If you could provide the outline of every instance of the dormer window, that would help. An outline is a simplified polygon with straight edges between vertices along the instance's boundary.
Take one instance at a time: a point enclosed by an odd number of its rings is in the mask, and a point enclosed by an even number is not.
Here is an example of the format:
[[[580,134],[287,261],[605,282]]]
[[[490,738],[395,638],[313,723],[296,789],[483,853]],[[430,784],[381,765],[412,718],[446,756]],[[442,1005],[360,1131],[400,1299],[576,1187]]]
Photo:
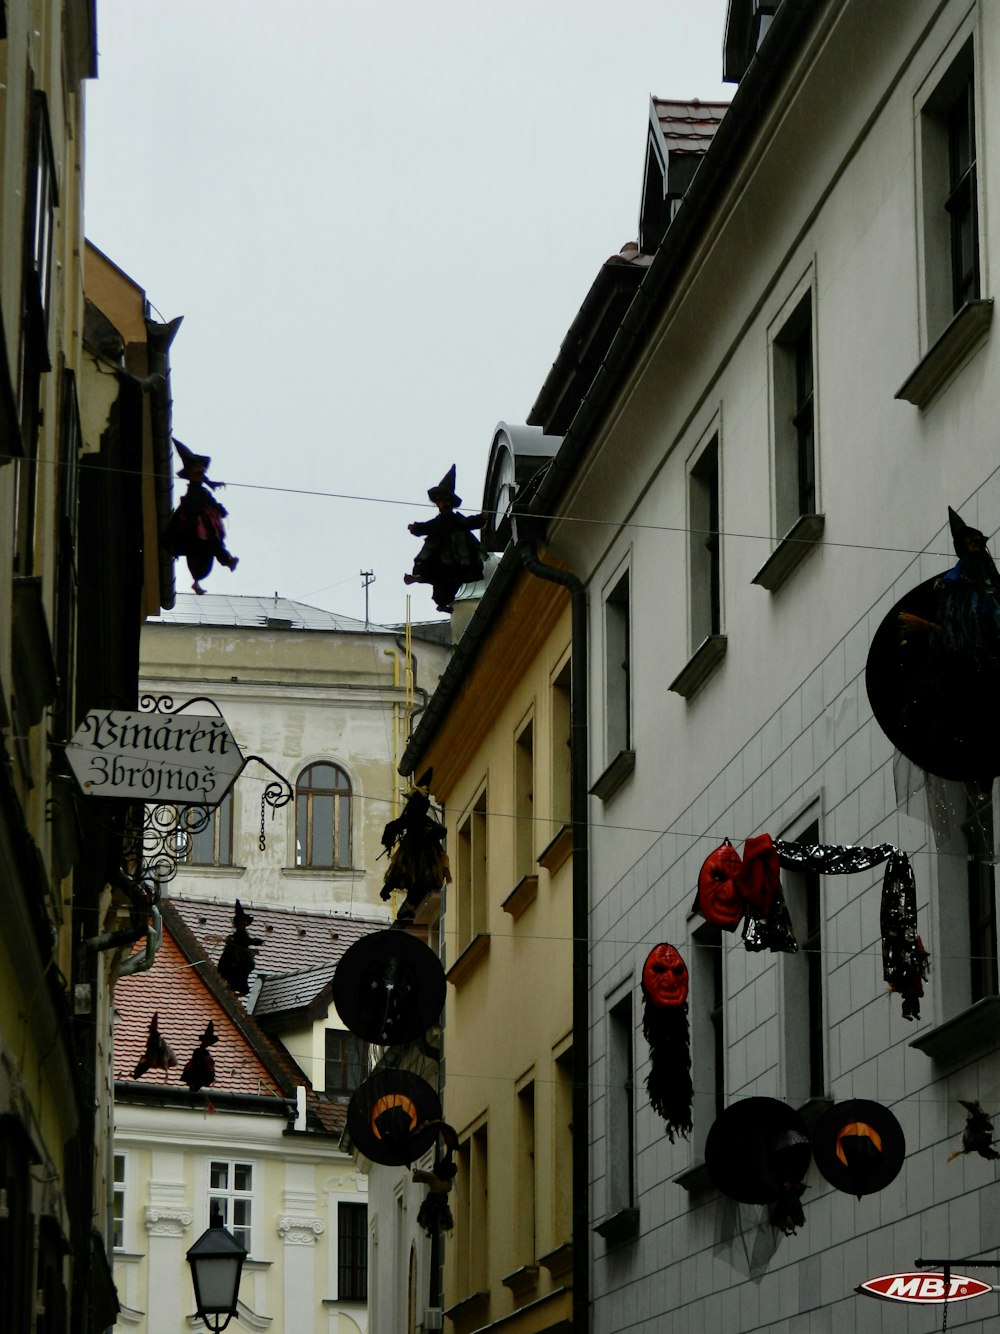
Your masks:
[[[651,101],[650,118],[639,229],[639,246],[643,254],[654,254],[677,212],[726,109],[726,104],[670,101],[653,97]]]
[[[781,0],[729,0],[725,30],[723,56],[723,78],[725,82],[739,83],[768,32],[775,13]]]

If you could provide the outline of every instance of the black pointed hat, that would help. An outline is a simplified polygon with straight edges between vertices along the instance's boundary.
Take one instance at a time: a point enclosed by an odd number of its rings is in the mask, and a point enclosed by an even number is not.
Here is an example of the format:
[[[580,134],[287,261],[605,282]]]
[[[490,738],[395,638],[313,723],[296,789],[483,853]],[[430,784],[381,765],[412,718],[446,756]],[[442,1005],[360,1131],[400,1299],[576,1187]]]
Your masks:
[[[427,493],[430,500],[435,503],[441,500],[448,500],[453,507],[461,506],[462,498],[455,493],[456,475],[456,467],[454,463],[437,486],[429,488]]]
[[[813,1151],[818,1168],[827,1181],[837,1189],[859,1197],[882,1190],[897,1176],[905,1157],[906,1149],[904,1132],[893,1113],[883,1105],[870,1100],[854,1099],[836,1103],[820,1117],[813,1130]]]
[[[410,1164],[432,1147],[439,1133],[442,1110],[440,1100],[430,1084],[410,1071],[395,1069],[376,1072],[361,1084],[351,1097],[347,1115],[347,1129],[354,1147],[373,1162],[389,1166]]]
[[[709,1131],[705,1149],[705,1165],[716,1188],[731,1199],[744,1203],[770,1204],[785,1194],[791,1184],[801,1182],[808,1169],[811,1153],[807,1127],[799,1114],[785,1102],[767,1097],[751,1097],[734,1103],[718,1116]]]
[[[339,1015],[349,1030],[366,1041],[385,1046],[400,1045],[421,1036],[439,1019],[445,1002],[446,984],[442,963],[431,949],[414,935],[390,928],[363,937],[349,947],[338,964],[333,979],[333,999]]]
[[[952,507],[948,506],[949,523],[955,552],[960,558],[967,554],[966,545],[970,538],[975,539],[980,544],[985,546],[986,540],[985,536],[981,531],[974,528],[964,522],[961,517]]]
[[[181,458],[183,465],[177,475],[181,478],[187,480],[194,480],[198,472],[204,475],[211,463],[211,457],[196,454],[178,440],[174,439],[173,444]]]

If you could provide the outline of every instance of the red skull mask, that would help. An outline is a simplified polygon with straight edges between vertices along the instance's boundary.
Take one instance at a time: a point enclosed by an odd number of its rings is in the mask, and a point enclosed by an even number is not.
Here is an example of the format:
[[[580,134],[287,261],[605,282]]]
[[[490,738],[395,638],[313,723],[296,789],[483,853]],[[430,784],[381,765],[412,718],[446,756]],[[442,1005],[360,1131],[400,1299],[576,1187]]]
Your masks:
[[[642,973],[642,984],[649,1003],[658,1008],[671,1008],[680,1006],[686,1001],[688,993],[688,970],[681,956],[675,947],[667,943],[662,943],[655,946],[646,958]]]

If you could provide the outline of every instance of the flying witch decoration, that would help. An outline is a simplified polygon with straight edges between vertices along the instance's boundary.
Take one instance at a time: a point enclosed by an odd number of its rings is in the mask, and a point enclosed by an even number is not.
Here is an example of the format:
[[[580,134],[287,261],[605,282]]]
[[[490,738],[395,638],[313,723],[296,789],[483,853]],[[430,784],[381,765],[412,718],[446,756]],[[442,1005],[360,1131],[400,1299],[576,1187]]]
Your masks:
[[[234,572],[239,560],[226,549],[224,521],[229,512],[211,494],[226,484],[208,479],[207,470],[211,462],[210,457],[198,455],[175,439],[174,444],[183,464],[177,475],[188,482],[187,490],[166,524],[161,540],[162,547],[174,558],[184,556],[193,579],[193,591],[200,595],[205,593],[200,581],[207,577],[216,560]]]
[[[948,1161],[970,1153],[975,1153],[987,1160],[1000,1159],[1000,1154],[994,1146],[997,1142],[994,1130],[992,1118],[984,1109],[978,1101],[959,1100],[967,1113],[966,1123],[962,1133],[962,1147],[950,1154]]]
[[[151,1069],[158,1068],[167,1072],[178,1064],[177,1058],[173,1050],[158,1030],[158,1012],[154,1012],[149,1024],[145,1049],[133,1071],[133,1079],[138,1080]]]
[[[255,919],[243,910],[240,900],[236,899],[233,920],[234,931],[227,937],[217,964],[219,973],[237,995],[244,996],[249,993],[249,977],[255,966],[257,952],[251,947],[263,945],[263,939],[251,937],[247,929]]]
[[[987,548],[985,534],[965,523],[949,506],[949,521],[957,563],[951,568],[919,584],[892,607],[874,634],[866,666],[866,685],[874,717],[901,754],[923,772],[941,779],[973,783],[989,789],[1000,770],[1000,695],[996,684],[1000,661],[1000,574]]]
[[[220,1041],[214,1029],[214,1021],[210,1020],[201,1036],[198,1045],[183,1068],[180,1081],[188,1085],[192,1092],[197,1092],[203,1087],[213,1085],[215,1078],[215,1061],[208,1048]]]
[[[419,777],[413,790],[407,797],[401,815],[385,824],[381,841],[390,858],[379,897],[387,901],[395,890],[405,891],[405,898],[397,913],[397,923],[405,923],[413,920],[416,910],[428,894],[438,891],[451,880],[448,857],[444,847],[446,828],[431,812],[430,792],[433,770],[429,769]]]
[[[429,520],[409,523],[408,532],[425,539],[414,561],[411,574],[404,575],[404,584],[422,583],[431,584],[433,600],[438,611],[451,611],[455,597],[461,585],[483,578],[483,548],[472,531],[483,526],[487,516],[483,513],[465,516],[458,511],[462,501],[455,491],[456,469],[453,465],[437,485],[428,489],[428,497],[437,506],[438,514]]]
[[[417,1216],[417,1223],[428,1236],[453,1231],[454,1221],[448,1198],[457,1174],[457,1166],[454,1161],[454,1154],[458,1147],[458,1139],[453,1127],[442,1121],[439,1128],[445,1147],[435,1158],[430,1170],[415,1168],[412,1172],[413,1183],[428,1185],[428,1191],[420,1205]]]
[[[645,1083],[651,1106],[664,1120],[668,1138],[672,1144],[677,1134],[687,1137],[692,1127],[692,1091],[688,1012],[688,970],[680,954],[672,944],[660,943],[651,950],[643,966],[641,984],[643,1003],[643,1034],[649,1045],[651,1064]]]
[[[746,840],[743,859],[727,840],[707,858],[700,871],[694,911],[730,933],[744,917],[743,937],[746,949],[796,952],[797,946],[780,889],[780,868],[830,875],[864,872],[885,862],[880,917],[884,980],[901,996],[904,1019],[919,1019],[923,983],[929,975],[929,956],[917,931],[916,888],[908,856],[890,843],[870,848],[853,845],[814,845],[776,840],[765,834]]]

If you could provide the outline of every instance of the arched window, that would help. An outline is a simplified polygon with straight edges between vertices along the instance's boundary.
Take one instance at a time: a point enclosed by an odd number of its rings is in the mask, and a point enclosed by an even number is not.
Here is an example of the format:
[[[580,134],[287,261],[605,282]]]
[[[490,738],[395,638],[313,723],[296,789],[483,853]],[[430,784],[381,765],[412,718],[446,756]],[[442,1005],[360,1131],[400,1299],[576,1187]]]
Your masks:
[[[326,762],[317,762],[307,767],[300,775],[296,785],[296,866],[323,868],[349,868],[351,864],[351,787],[347,775],[339,766]]]

